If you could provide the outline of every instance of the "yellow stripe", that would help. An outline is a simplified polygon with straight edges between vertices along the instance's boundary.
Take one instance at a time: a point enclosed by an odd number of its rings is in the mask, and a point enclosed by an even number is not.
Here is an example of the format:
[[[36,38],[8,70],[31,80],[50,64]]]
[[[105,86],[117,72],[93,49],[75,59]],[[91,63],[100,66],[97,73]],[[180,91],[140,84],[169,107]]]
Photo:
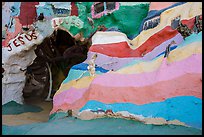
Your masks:
[[[193,54],[201,54],[202,52],[202,42],[196,42],[192,43],[183,47],[176,49],[170,52],[169,57],[167,59],[168,62],[170,63],[182,60],[186,58],[187,58]],[[159,68],[161,64],[164,57],[162,56],[155,60],[147,62],[142,62],[129,67],[124,68],[117,71],[114,73],[125,74],[134,74],[146,72],[150,72],[154,71]]]
[[[160,16],[160,22],[158,26],[154,28],[143,31],[135,38],[131,41],[131,42],[133,46],[130,47],[133,49],[135,49],[142,45],[143,43],[153,35],[158,32],[165,28],[166,26],[170,26],[171,24],[171,20],[180,15],[181,16],[181,20],[188,20],[198,15],[201,15],[202,13],[202,2],[190,2],[174,7],[163,12]]]
[[[190,44],[183,47],[177,49],[170,52],[168,59],[167,59],[169,63],[176,62],[176,61],[180,61],[187,58],[193,54],[202,54],[202,41],[198,42],[194,42]]]
[[[169,62],[173,62],[182,60],[192,55],[193,54],[202,54],[202,41],[200,42],[195,42],[180,48],[174,50],[170,52],[168,59]],[[142,62],[132,66],[125,68],[119,70],[115,72],[107,72],[110,73],[129,74],[133,74],[147,72],[151,72],[157,69],[160,65],[161,64],[164,57],[162,55],[161,57],[153,61],[146,62]],[[79,89],[80,88],[85,88],[89,87],[94,78],[98,76],[97,75],[94,77],[89,77],[91,76],[81,78],[81,79],[76,82],[76,80],[73,80],[65,84],[62,84],[60,88],[56,93],[55,95],[60,93],[63,91],[70,89],[71,87]]]
[[[55,95],[60,93],[60,92],[70,89],[71,87],[75,88],[79,88],[77,89],[81,88],[85,88],[89,86],[92,81],[93,81],[94,77],[87,76],[89,77],[83,77],[77,81],[75,80],[73,80],[65,84],[61,84],[60,88],[59,89],[55,94]]]

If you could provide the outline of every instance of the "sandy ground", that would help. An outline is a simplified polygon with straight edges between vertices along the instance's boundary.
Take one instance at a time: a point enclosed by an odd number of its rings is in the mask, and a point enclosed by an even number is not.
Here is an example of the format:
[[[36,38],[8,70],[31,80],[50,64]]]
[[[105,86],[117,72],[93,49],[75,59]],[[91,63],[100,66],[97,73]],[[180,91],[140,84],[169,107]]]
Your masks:
[[[30,104],[41,107],[44,110],[40,112],[28,112],[20,114],[14,115],[2,115],[2,124],[11,126],[18,125],[29,124],[39,122],[47,122],[49,118],[49,114],[52,108],[52,100],[51,102],[47,102],[41,99],[34,97],[36,98],[30,98],[25,100],[26,102],[26,104]]]

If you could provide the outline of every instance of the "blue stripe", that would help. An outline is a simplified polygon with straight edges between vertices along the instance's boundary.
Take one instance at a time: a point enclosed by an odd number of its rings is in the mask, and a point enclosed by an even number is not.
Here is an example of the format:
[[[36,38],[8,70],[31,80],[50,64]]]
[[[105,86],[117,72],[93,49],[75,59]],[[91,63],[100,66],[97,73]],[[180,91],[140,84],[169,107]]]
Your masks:
[[[170,51],[174,50],[174,49],[178,47],[176,46],[172,46],[171,48],[170,46]],[[166,51],[163,52],[156,56],[156,57],[160,57],[158,56],[165,54]]]
[[[90,109],[95,111],[99,109],[105,110],[110,109],[114,112],[123,111],[127,111],[130,113],[138,115],[142,115],[145,117],[161,117],[167,120],[174,120],[176,119],[180,121],[185,123],[187,125],[197,128],[202,128],[202,100],[193,96],[176,96],[178,97],[169,98],[162,102],[156,102],[142,105],[138,105],[131,103],[119,103],[107,104],[103,103],[93,100],[88,101],[85,106],[80,109],[80,111],[87,110],[85,109]]]
[[[86,72],[82,70],[71,69],[69,72],[69,73],[65,80],[64,80],[62,84],[68,83],[69,82],[73,80],[75,80],[79,78],[83,72],[85,72],[81,78],[85,77],[90,76],[89,72],[87,70]],[[94,72],[99,75],[102,74],[104,74],[99,71]]]
[[[88,64],[84,63],[80,63],[80,64],[75,65],[71,68],[73,69],[80,70],[87,70]],[[96,68],[95,66],[96,71],[101,71],[99,72],[105,73],[109,71],[110,70],[107,70],[101,67],[96,66]]]

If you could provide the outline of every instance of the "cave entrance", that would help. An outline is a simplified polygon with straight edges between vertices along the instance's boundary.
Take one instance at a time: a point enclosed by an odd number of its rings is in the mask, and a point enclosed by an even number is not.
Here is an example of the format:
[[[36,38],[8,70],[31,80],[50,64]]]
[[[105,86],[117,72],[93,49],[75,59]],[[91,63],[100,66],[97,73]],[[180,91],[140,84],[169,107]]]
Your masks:
[[[44,102],[48,95],[50,89],[51,91],[52,89],[51,96],[52,98],[56,92],[59,88],[64,79],[66,78],[70,69],[71,68],[67,68],[67,66],[66,62],[60,62],[52,63],[46,60],[48,56],[48,58],[54,58],[58,56],[63,56],[63,52],[68,48],[72,47],[75,43],[75,39],[67,32],[63,30],[59,29],[55,30],[51,36],[44,39],[42,43],[38,45],[35,51],[37,57],[35,59],[31,65],[27,67],[26,78],[26,83],[23,91],[23,95],[25,103],[30,104],[34,104],[40,101]],[[49,85],[51,81],[52,85]],[[51,76],[50,74],[51,71]]]

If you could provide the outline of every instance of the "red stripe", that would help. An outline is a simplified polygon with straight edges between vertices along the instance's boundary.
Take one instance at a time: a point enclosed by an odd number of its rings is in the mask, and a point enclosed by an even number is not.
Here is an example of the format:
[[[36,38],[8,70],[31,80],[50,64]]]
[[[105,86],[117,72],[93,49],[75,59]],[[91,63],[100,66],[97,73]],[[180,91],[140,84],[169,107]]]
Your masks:
[[[170,26],[167,26],[162,30],[152,36],[144,43],[137,49],[136,50],[132,50],[127,43],[127,42],[114,43],[110,44],[98,44],[91,46],[90,51],[95,52],[101,53],[112,57],[122,57],[120,58],[129,57],[141,57],[141,54],[144,52],[148,53],[148,52],[152,51],[155,47],[159,45],[165,41],[173,37],[178,33],[176,30],[172,30]]]
[[[195,20],[195,17],[189,20],[182,20],[182,24],[185,24],[189,27],[187,28],[193,29]]]
[[[127,55],[131,52],[131,48],[130,50],[128,43],[127,45],[127,42],[123,41],[125,42],[116,43],[106,44],[96,44],[90,47],[90,51],[95,52],[101,53],[109,56],[118,57],[126,57],[126,55]]]
[[[148,86],[142,87],[111,87],[103,86],[95,84],[90,85],[88,89],[83,95],[80,99],[77,100],[73,103],[64,102],[64,104],[58,106],[54,103],[52,111],[50,112],[51,114],[55,112],[60,109],[65,111],[69,109],[79,109],[85,105],[89,100],[96,100],[105,103],[109,103],[128,102],[133,103],[138,105],[142,105],[154,102],[160,102],[165,100],[169,98],[180,96],[194,96],[198,98],[202,99],[202,81],[200,81],[200,79],[201,75],[192,73],[193,74],[186,74],[181,76],[177,78],[166,81],[162,81]],[[172,86],[172,85],[176,85],[177,86]],[[69,94],[68,91],[67,94]],[[97,93],[96,91],[97,88]]]
[[[135,50],[133,50],[128,46],[127,42],[114,43],[108,44],[96,44],[92,46],[91,45],[90,51],[95,52],[96,52],[107,55],[113,57],[119,57],[123,58],[128,57],[141,57],[142,53],[148,54],[147,53],[152,51],[153,49],[161,44],[165,41],[172,38],[178,34],[178,32],[177,30],[173,30],[170,26],[166,26],[165,28],[158,32],[153,35],[146,40],[140,47]],[[191,28],[193,28],[194,22],[195,19],[193,18],[189,20],[183,20],[182,22]]]
[[[167,40],[172,38],[178,34],[178,31],[177,30],[173,30],[170,26],[168,26],[166,27],[157,33],[153,35],[146,41],[137,49],[140,54],[139,53],[139,57],[141,57],[141,54],[143,53],[147,54],[146,53],[150,52],[156,47],[163,43],[164,41],[168,41]]]

